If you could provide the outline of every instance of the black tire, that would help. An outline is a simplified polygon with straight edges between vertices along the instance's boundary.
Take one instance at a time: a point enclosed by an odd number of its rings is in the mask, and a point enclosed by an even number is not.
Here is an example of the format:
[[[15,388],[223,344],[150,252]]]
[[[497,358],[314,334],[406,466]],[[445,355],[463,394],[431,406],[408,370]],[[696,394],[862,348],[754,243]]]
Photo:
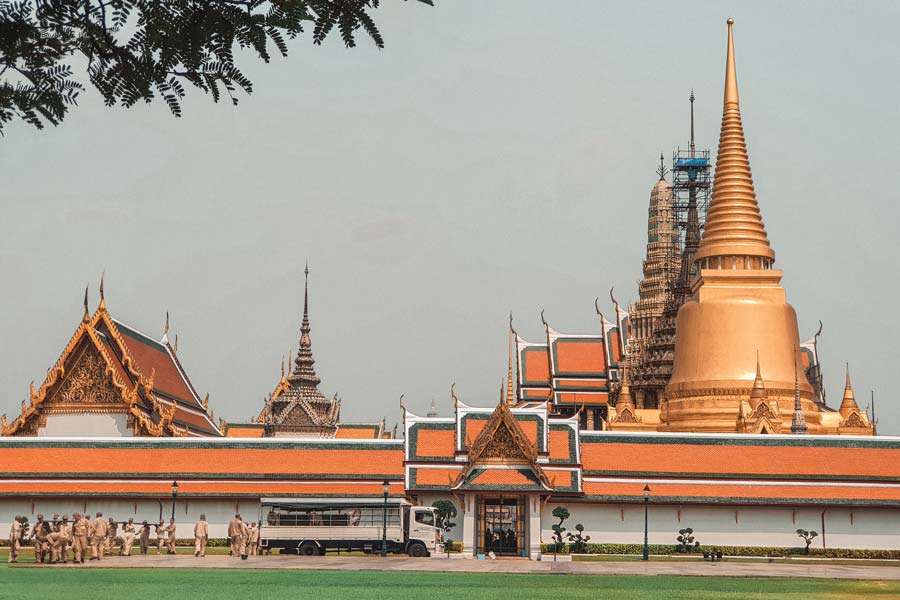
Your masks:
[[[305,541],[299,546],[298,553],[303,556],[315,556],[321,554],[318,545],[313,542],[309,541]]]
[[[408,545],[407,552],[408,556],[418,558],[427,557],[429,554],[424,544],[420,542],[413,542]]]

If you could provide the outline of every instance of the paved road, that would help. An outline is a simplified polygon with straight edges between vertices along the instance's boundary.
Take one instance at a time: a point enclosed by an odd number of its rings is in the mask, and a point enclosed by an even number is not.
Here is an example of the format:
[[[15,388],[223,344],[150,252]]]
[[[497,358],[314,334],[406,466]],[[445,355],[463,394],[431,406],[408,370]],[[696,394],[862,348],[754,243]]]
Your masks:
[[[111,556],[99,561],[89,561],[83,565],[30,566],[34,568],[120,568],[139,567],[162,568],[213,568],[350,570],[421,571],[596,575],[666,575],[813,578],[871,580],[900,580],[900,567],[885,566],[802,564],[779,564],[732,562],[709,563],[701,561],[693,562],[643,562],[637,561],[609,562],[537,562],[526,560],[450,560],[438,557],[421,559],[394,557],[339,557],[257,556],[242,560],[225,556],[208,556],[200,559],[190,555],[163,556],[149,555],[127,557]]]

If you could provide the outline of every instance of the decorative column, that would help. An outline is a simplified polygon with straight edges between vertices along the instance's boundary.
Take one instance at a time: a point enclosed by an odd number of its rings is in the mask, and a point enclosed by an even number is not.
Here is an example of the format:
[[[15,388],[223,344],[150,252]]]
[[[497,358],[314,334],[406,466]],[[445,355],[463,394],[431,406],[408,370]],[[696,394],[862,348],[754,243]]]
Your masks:
[[[462,527],[462,539],[463,547],[462,554],[464,558],[474,558],[474,545],[476,533],[475,520],[475,514],[476,504],[474,494],[465,494],[463,501],[463,507],[464,509]]]
[[[528,539],[529,541],[529,558],[532,560],[540,560],[541,552],[541,497],[536,495],[528,497],[529,517]]]

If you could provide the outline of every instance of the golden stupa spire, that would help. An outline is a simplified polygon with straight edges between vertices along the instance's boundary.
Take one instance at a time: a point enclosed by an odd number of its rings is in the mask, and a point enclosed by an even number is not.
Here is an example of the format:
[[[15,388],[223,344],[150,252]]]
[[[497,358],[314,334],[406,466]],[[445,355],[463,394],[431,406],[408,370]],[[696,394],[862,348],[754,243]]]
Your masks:
[[[855,395],[852,388],[849,370],[849,364],[846,365],[845,388],[843,398],[839,411],[844,418],[848,418],[853,411],[858,411],[858,405],[855,399]]]
[[[734,19],[728,19],[728,38],[724,98],[724,106],[712,196],[704,232],[696,258],[703,268],[743,269],[747,268],[760,269],[770,267],[775,257],[774,252],[770,246],[756,198],[744,136],[740,112],[732,29]]]
[[[510,313],[509,319],[510,327],[509,325],[508,372],[506,394],[506,403],[513,406],[516,402],[515,398],[514,375],[514,362],[516,351],[515,333],[512,324],[512,313]]]

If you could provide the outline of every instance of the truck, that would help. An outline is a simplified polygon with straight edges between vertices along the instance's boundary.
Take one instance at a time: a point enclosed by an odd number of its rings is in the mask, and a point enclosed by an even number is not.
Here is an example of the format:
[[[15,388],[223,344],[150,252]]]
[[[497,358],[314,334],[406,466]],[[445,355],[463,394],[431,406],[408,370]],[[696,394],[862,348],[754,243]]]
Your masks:
[[[271,554],[272,550],[309,556],[322,555],[329,551],[362,551],[366,553],[379,553],[385,545],[387,552],[404,553],[412,557],[426,557],[435,552],[440,552],[439,543],[441,536],[435,508],[414,505],[405,499],[323,497],[319,498],[262,498],[260,505],[260,549]]]

